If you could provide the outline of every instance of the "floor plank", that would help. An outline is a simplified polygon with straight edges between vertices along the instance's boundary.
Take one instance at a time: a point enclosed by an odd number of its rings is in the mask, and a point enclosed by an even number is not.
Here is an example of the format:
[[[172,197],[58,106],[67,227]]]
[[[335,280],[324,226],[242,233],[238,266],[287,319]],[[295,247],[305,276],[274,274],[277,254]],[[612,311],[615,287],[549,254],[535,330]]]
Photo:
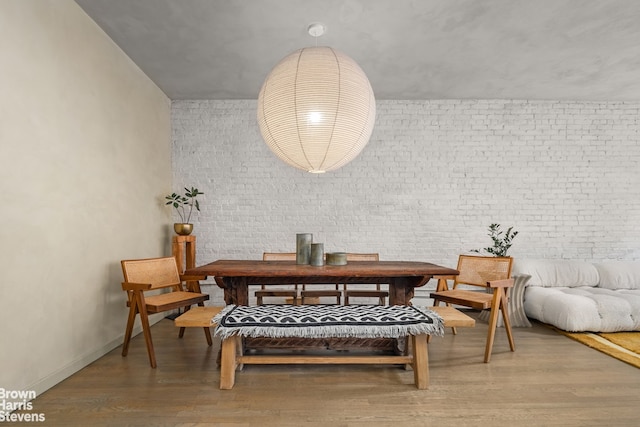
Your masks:
[[[394,366],[323,365],[285,366],[250,365],[237,374],[233,390],[218,390],[219,371],[216,365],[219,339],[209,348],[200,329],[190,329],[181,340],[171,320],[165,319],[152,327],[158,369],[150,369],[142,335],[136,336],[131,343],[128,357],[122,358],[118,348],[35,399],[31,413],[43,413],[47,419],[44,425],[77,426],[328,426],[336,427],[401,425],[406,426],[637,426],[640,400],[640,370],[580,344],[541,325],[514,329],[516,352],[510,353],[504,329],[498,331],[490,365],[482,363],[487,324],[479,321],[475,328],[460,329],[455,337],[448,329],[445,337],[432,339],[429,345],[430,385],[429,390],[417,390],[413,383],[413,372]]]

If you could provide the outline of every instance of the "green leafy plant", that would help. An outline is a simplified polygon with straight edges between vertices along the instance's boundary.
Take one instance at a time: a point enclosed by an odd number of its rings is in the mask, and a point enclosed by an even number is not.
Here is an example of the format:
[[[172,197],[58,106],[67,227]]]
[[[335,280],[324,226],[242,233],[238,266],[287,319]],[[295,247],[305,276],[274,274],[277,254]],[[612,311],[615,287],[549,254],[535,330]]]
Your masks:
[[[513,239],[518,235],[518,231],[513,231],[513,227],[509,227],[504,233],[500,230],[501,224],[491,224],[489,227],[489,236],[493,242],[493,246],[485,248],[482,250],[497,257],[506,257],[509,249],[512,245]],[[472,250],[472,252],[480,252],[480,250]]]
[[[189,189],[185,187],[185,194],[181,195],[174,193],[166,196],[165,199],[168,200],[165,205],[172,205],[178,213],[183,223],[189,223],[194,207],[200,212],[200,208],[197,196],[204,194],[204,193],[193,187]]]

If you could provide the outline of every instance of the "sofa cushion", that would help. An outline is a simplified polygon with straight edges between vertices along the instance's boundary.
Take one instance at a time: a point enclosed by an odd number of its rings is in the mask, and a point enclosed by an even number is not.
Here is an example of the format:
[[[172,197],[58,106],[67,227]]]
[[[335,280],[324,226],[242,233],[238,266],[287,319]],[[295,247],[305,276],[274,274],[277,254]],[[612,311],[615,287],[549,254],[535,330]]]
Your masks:
[[[640,290],[613,290],[594,287],[536,287],[526,287],[524,299],[524,309],[527,316],[552,325],[564,330],[574,332],[581,332],[586,331],[603,332],[635,331],[640,330]]]
[[[515,258],[511,274],[527,274],[532,276],[526,286],[551,287],[572,287],[589,286],[594,287],[598,285],[599,281],[598,271],[593,264],[582,261],[542,259],[519,259]]]
[[[609,289],[640,289],[640,261],[610,261],[596,264],[595,265],[599,275],[599,287]]]

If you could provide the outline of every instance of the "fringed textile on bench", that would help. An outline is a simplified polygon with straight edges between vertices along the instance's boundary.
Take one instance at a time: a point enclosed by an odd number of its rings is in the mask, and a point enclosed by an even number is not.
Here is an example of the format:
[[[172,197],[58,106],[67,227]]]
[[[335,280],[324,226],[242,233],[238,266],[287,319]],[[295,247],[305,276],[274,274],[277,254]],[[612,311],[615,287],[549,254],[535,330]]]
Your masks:
[[[291,337],[312,338],[395,338],[422,334],[442,336],[444,332],[444,321],[439,315],[425,307],[399,306],[352,305],[348,306],[332,305],[304,305],[300,306],[282,305],[238,306],[230,305],[212,319],[217,325],[214,333],[224,339],[234,335],[253,337],[287,338]]]

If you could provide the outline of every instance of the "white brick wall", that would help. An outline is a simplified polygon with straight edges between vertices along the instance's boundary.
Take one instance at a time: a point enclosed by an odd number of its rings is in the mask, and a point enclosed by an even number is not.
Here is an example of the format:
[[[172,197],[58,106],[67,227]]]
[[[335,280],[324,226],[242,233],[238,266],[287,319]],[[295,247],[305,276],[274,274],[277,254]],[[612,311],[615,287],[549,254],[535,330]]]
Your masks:
[[[382,259],[427,261],[454,267],[458,253],[490,245],[486,229],[492,221],[520,230],[510,254],[515,257],[584,259],[640,259],[640,103],[476,100],[377,101],[378,115],[371,140],[358,158],[340,170],[317,176],[289,167],[277,159],[262,141],[256,121],[256,102],[252,100],[227,101],[174,101],[172,106],[174,189],[194,185],[206,193],[201,199],[202,213],[194,220],[199,265],[220,258],[260,258],[263,251],[294,251],[296,232],[313,232],[315,241],[325,242],[325,251],[378,251]],[[216,290],[215,300],[222,298]]]

